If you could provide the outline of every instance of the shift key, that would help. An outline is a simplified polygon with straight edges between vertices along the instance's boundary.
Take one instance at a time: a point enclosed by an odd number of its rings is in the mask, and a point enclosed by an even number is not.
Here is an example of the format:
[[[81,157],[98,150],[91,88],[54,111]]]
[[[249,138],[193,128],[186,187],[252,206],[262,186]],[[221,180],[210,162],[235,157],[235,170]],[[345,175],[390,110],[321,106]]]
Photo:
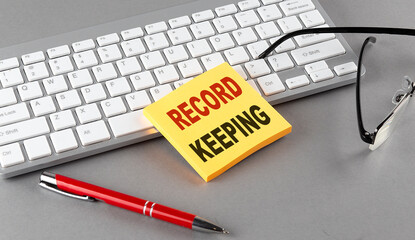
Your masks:
[[[46,117],[41,117],[33,119],[13,124],[1,127],[0,128],[0,146],[5,144],[10,143],[29,138],[45,134],[50,132],[50,129],[45,118]]]
[[[329,41],[320,43],[291,51],[292,56],[298,65],[302,65],[307,64],[325,59],[343,54],[346,52],[344,48],[337,38]]]

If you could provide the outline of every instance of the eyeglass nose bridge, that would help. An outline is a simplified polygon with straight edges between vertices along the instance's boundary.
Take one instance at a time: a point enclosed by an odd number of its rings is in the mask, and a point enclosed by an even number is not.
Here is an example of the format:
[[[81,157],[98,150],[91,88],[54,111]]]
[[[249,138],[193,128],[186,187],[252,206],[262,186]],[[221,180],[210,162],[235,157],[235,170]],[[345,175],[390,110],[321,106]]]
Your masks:
[[[401,101],[403,97],[406,93],[404,90],[400,89],[397,91],[396,91],[392,99],[392,103],[396,105]]]
[[[413,92],[414,88],[414,84],[415,84],[409,76],[404,76],[404,78],[402,81],[402,88],[395,92],[394,97],[393,95],[392,101],[395,105],[399,103],[405,95],[405,94],[409,94]]]

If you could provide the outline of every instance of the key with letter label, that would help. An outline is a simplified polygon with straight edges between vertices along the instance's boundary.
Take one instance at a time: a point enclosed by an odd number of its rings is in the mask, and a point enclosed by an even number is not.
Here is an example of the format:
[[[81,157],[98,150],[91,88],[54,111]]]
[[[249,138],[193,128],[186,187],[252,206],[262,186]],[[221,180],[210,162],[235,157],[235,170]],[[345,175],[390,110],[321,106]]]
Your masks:
[[[0,166],[4,168],[19,164],[24,162],[24,157],[22,153],[21,149],[18,143],[13,143],[15,144],[12,144],[0,147]]]
[[[339,55],[344,54],[345,50],[341,43],[336,39],[334,39],[329,41],[320,43],[291,51],[292,56],[298,65],[302,65],[321,60]]]
[[[33,137],[45,134],[50,132],[48,124],[45,117],[40,117],[29,120],[13,124],[1,127],[0,128],[0,145],[6,144]]]
[[[79,137],[83,146],[85,146],[111,139],[110,138],[110,135],[104,121],[100,121],[94,122],[87,124],[79,126],[76,129]]]

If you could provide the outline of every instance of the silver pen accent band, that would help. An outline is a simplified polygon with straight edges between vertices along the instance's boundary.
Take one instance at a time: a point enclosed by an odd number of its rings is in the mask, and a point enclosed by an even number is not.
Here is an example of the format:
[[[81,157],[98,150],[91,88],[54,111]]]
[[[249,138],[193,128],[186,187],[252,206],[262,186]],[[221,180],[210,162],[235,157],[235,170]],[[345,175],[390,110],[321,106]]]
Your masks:
[[[152,214],[153,208],[156,204],[157,203],[153,203],[150,210],[149,215],[151,218],[152,216]]]
[[[150,202],[148,201],[147,201],[144,206],[143,211],[143,215],[145,215],[145,211],[148,203]]]

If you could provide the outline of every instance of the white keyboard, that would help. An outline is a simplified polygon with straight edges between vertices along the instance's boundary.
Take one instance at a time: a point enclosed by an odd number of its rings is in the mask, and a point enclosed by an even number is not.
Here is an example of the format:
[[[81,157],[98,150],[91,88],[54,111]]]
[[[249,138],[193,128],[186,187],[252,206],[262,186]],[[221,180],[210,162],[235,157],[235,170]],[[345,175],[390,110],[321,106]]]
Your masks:
[[[317,0],[248,0],[235,3],[219,0],[202,0],[129,18],[98,26],[6,48],[0,50],[0,119],[0,176],[10,177],[88,156],[145,140],[160,135],[142,113],[142,109],[198,75],[226,61],[255,89],[271,104],[275,104],[346,85],[355,81],[356,57],[341,35],[327,34],[298,36],[284,43],[265,59],[256,60],[257,56],[271,44],[284,34],[300,29],[334,25]]]

